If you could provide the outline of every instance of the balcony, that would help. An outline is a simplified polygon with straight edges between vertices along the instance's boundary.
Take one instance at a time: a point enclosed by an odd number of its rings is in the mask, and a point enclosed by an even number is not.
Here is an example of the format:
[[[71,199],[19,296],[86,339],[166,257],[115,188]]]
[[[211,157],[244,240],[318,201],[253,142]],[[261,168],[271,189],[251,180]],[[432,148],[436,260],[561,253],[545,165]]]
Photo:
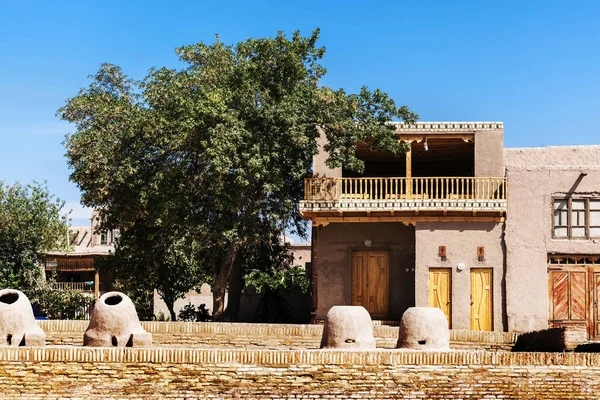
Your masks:
[[[419,221],[502,221],[507,208],[506,197],[506,178],[500,177],[391,177],[387,178],[305,178],[304,189],[304,200],[300,204],[300,211],[303,217],[318,222],[406,222],[411,223]]]
[[[93,293],[94,289],[93,282],[54,282],[53,285],[54,289],[59,290],[66,290],[82,292],[86,292]]]

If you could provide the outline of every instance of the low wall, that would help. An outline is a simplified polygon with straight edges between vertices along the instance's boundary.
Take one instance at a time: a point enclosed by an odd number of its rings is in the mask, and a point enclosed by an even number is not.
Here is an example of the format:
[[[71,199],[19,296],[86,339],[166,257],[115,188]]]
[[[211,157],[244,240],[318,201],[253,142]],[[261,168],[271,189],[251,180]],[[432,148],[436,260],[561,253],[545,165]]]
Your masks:
[[[522,351],[553,352],[572,351],[577,349],[579,345],[587,341],[587,332],[585,326],[566,326],[546,329],[519,334],[516,342],[513,347],[513,351]]]
[[[311,398],[353,399],[360,398],[378,399],[387,398],[436,399],[482,398],[523,399],[593,399],[600,391],[600,354],[564,353],[451,352],[425,353],[394,350],[357,351],[198,349],[46,347],[42,348],[0,348],[0,394],[2,398],[18,399],[84,398],[88,399],[241,398],[286,399]]]
[[[319,349],[323,326],[317,325],[226,323],[156,322],[141,322],[144,329],[153,334],[153,345],[159,347],[243,348],[250,349],[258,348],[279,349]],[[510,351],[516,339],[517,334],[511,333],[467,331],[451,330],[451,348],[456,349],[471,349],[501,351]],[[83,345],[83,335],[89,321],[52,320],[37,322],[46,333],[48,345]],[[374,325],[377,348],[395,348],[398,335],[398,327],[382,325]]]

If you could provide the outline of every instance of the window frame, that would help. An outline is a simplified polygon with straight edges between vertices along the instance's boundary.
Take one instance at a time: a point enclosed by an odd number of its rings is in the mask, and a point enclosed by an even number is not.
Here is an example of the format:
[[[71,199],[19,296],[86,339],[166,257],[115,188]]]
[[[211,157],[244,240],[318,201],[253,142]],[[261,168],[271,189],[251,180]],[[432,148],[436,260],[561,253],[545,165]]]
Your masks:
[[[551,202],[552,214],[552,223],[551,227],[552,231],[552,239],[581,240],[599,239],[600,236],[591,236],[591,223],[590,216],[591,206],[590,208],[591,201],[600,201],[600,198],[591,197],[568,196],[570,197],[553,197]],[[573,212],[574,212],[572,205],[573,200],[579,201],[584,200],[584,208],[583,213],[585,220],[585,226],[581,225],[577,225],[576,228],[584,227],[585,231],[585,236],[573,236]],[[556,215],[555,214],[557,210],[555,205],[557,201],[567,201],[567,225],[556,225],[555,222]],[[558,227],[567,228],[567,236],[556,236],[556,228]],[[582,212],[579,210],[574,210],[578,212]],[[598,228],[595,224],[593,227]]]

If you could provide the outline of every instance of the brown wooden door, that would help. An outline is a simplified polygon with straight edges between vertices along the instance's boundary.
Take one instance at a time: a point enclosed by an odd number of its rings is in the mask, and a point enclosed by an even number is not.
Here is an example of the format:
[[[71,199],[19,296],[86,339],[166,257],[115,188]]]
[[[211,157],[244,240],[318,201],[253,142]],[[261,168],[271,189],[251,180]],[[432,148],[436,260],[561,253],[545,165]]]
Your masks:
[[[471,282],[471,330],[490,331],[492,330],[493,313],[492,310],[492,269],[472,269],[470,274]]]
[[[579,268],[578,270],[549,270],[549,326],[587,325],[588,315],[588,275],[586,269]]]
[[[385,251],[372,251],[368,252],[360,251],[352,253],[352,305],[361,305],[366,308],[374,319],[386,319],[388,314],[389,292],[389,254]]]
[[[593,283],[592,287],[594,299],[593,308],[593,317],[594,329],[592,333],[596,339],[600,337],[600,273],[597,272],[593,274]]]
[[[449,328],[451,328],[451,269],[447,268],[433,268],[429,270],[429,297],[429,306],[440,308],[445,314],[447,318]]]

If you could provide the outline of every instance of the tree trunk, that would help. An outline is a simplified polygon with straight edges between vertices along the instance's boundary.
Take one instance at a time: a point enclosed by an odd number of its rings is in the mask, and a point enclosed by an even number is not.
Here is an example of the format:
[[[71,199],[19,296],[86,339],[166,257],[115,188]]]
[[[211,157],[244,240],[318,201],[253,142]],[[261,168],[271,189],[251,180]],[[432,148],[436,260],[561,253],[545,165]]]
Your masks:
[[[171,321],[176,321],[176,315],[174,309],[174,303],[168,303],[167,305],[170,315]]]
[[[229,321],[237,321],[239,313],[241,297],[243,287],[242,272],[242,260],[239,250],[235,256],[235,258],[230,274],[229,281],[228,302],[226,310],[226,319]]]
[[[219,268],[216,272],[214,277],[213,292],[213,321],[222,321],[224,318],[224,305],[228,279],[234,262],[238,247],[239,247],[237,242],[233,241],[230,245]]]
[[[176,321],[176,316],[174,308],[174,304],[175,300],[171,297],[167,296],[161,296],[166,305],[170,315],[170,320],[172,321]]]

